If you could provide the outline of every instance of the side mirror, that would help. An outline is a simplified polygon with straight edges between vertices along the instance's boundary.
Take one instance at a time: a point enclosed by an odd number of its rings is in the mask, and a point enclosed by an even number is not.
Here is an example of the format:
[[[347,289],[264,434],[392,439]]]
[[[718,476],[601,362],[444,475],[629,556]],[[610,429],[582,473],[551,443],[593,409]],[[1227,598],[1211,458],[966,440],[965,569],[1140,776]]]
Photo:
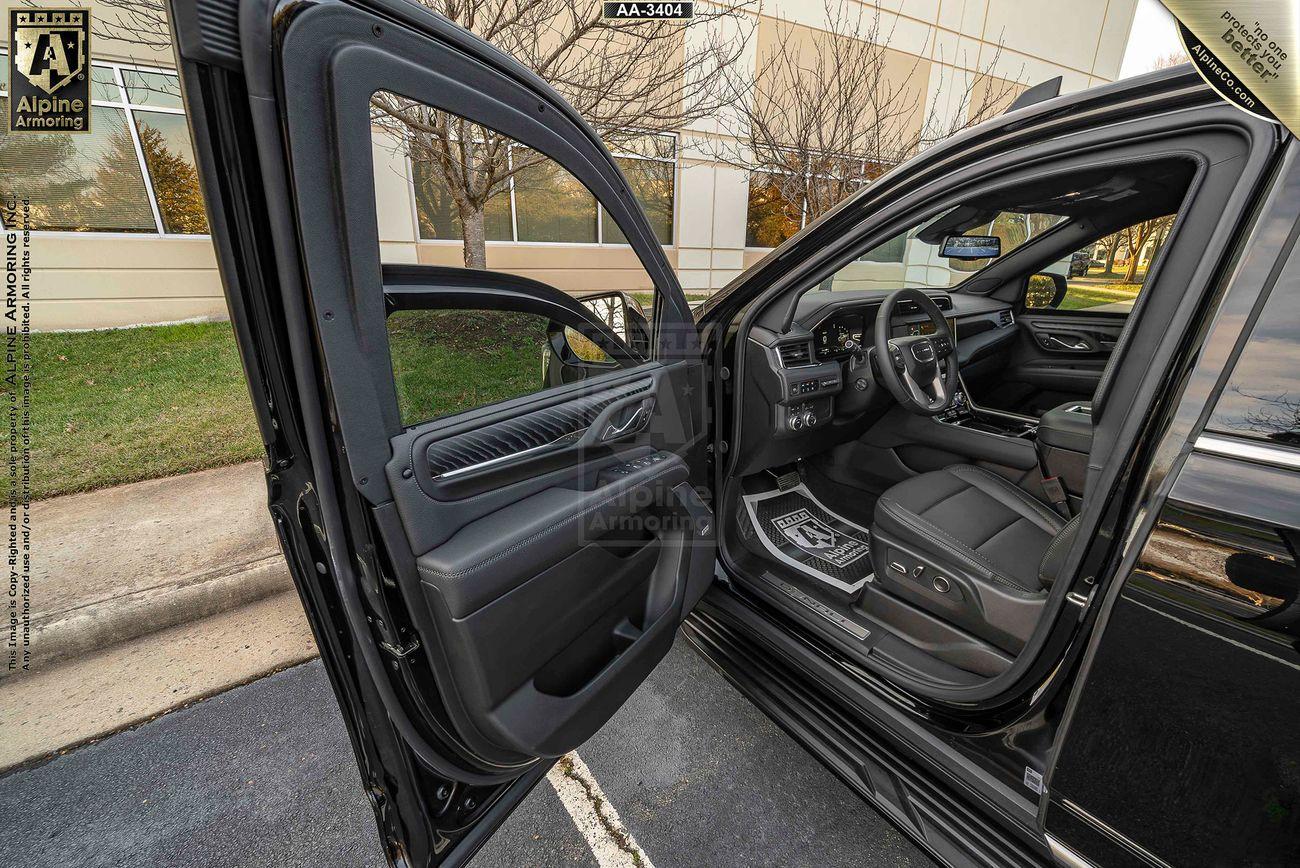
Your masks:
[[[996,258],[1001,255],[1001,240],[998,236],[956,235],[945,237],[940,252],[941,257],[966,261]]]
[[[649,356],[650,332],[647,319],[639,303],[633,295],[621,292],[609,292],[580,296],[579,302],[608,327],[634,352],[643,358]],[[565,327],[564,334],[569,348],[578,359],[592,363],[612,363],[608,356],[577,330]]]
[[[1056,309],[1064,299],[1068,290],[1068,284],[1065,275],[1050,273],[1037,273],[1027,276],[1024,297],[1024,308],[1029,309]]]

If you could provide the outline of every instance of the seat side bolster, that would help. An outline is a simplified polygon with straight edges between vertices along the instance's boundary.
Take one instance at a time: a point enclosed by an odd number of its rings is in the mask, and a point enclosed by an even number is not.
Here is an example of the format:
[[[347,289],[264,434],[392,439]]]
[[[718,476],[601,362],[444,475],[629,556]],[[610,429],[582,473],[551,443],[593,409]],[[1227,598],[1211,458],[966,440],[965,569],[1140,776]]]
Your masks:
[[[978,489],[1036,524],[1041,528],[1051,534],[1060,533],[1064,523],[1061,516],[1010,481],[982,468],[970,465],[957,465],[945,469],[950,473]],[[1027,508],[1031,511],[1027,514],[1022,506]]]

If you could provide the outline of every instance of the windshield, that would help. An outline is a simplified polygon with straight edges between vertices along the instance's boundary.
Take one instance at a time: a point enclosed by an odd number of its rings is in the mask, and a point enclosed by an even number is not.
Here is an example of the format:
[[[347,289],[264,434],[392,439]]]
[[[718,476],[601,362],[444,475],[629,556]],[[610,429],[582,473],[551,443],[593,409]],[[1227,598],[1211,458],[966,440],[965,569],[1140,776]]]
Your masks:
[[[902,287],[926,289],[949,289],[984,267],[1065,220],[1063,215],[1001,211],[985,222],[966,229],[963,234],[995,236],[1000,240],[1001,256],[967,260],[941,257],[942,237],[930,242],[926,229],[947,219],[958,209],[954,208],[898,234],[872,248],[833,275],[827,288],[835,290],[894,289]]]

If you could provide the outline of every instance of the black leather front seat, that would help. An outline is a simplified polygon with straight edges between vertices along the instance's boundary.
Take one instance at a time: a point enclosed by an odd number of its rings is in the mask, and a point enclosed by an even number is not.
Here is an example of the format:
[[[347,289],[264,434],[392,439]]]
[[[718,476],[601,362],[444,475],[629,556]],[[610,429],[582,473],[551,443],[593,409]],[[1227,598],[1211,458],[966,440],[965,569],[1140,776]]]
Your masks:
[[[1010,482],[989,471],[971,465],[956,465],[905,480],[886,491],[876,504],[872,534],[872,551],[877,587],[902,598],[1010,652],[1019,652],[1036,624],[1049,587],[1075,522],[1068,523],[1051,508]]]

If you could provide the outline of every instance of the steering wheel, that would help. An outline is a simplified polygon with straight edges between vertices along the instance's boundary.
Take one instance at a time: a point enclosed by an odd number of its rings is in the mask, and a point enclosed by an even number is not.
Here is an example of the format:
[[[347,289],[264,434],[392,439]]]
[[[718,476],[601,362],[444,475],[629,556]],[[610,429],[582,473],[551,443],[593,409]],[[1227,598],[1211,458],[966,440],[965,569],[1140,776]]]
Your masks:
[[[931,299],[918,289],[904,288],[892,292],[883,302],[876,316],[874,330],[874,346],[880,376],[888,390],[905,409],[921,415],[937,415],[950,407],[958,384],[958,375],[953,334],[945,317]],[[896,306],[903,301],[913,302],[934,322],[935,330],[932,335],[891,337],[891,322]]]

